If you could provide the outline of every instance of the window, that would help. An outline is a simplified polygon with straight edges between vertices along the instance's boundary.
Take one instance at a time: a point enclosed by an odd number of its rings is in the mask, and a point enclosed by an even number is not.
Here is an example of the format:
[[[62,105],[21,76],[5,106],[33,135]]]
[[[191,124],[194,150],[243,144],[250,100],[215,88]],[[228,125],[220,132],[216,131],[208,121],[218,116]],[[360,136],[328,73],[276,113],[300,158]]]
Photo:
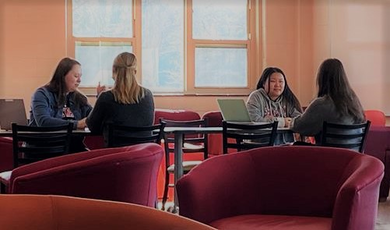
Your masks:
[[[223,93],[222,89],[230,88],[232,93],[246,93],[250,91],[250,79],[254,70],[249,63],[253,62],[254,52],[250,47],[254,44],[250,25],[255,22],[251,8],[251,0],[118,0],[114,1],[106,0],[68,0],[68,54],[81,62],[83,69],[82,87],[94,87],[99,83],[109,85],[114,84],[111,78],[112,63],[116,55],[121,52],[126,51],[135,53],[139,60],[137,76],[141,84],[156,93],[203,94]]]

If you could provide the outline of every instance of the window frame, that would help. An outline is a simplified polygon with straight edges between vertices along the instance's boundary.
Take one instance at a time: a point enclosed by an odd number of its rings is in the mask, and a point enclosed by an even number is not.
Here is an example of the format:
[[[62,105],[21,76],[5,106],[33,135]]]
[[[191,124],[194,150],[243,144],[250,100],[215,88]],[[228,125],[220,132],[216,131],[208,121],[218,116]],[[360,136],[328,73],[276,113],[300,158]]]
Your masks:
[[[185,40],[183,49],[184,53],[183,73],[184,81],[184,91],[181,93],[154,93],[158,95],[247,95],[253,90],[259,69],[259,35],[258,24],[256,19],[259,19],[259,0],[247,0],[247,40],[216,40],[192,39],[192,0],[184,0],[184,36]],[[247,87],[223,87],[219,88],[213,87],[195,87],[195,49],[199,47],[216,48],[241,48],[246,47],[247,51]],[[96,38],[86,37],[74,37],[72,32],[73,28],[72,8],[73,0],[66,0],[67,5],[66,8],[67,24],[66,28],[67,36],[66,34],[67,44],[66,50],[68,56],[75,57],[75,46],[76,42],[124,42],[132,44],[134,54],[137,56],[138,60],[142,60],[142,0],[133,0],[133,16],[132,20],[133,38],[112,38],[100,37]],[[95,87],[86,87],[80,86],[79,89],[88,95],[95,95]],[[138,61],[137,80],[142,83],[142,62]]]

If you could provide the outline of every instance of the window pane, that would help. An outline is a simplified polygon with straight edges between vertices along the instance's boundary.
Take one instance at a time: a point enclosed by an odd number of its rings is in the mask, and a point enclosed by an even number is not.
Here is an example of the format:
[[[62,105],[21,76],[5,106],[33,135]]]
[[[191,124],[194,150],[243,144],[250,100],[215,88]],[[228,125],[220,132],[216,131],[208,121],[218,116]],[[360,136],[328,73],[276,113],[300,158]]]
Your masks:
[[[113,85],[114,81],[112,79],[112,67],[114,59],[119,53],[127,51],[128,52],[132,52],[132,47],[130,43],[98,43],[76,42],[75,47],[75,58],[81,63],[82,67],[82,79],[81,86],[86,87],[96,87],[99,81],[106,86]]]
[[[224,87],[246,87],[248,83],[247,82],[247,48],[195,48],[195,87],[215,87],[219,88]]]
[[[132,0],[117,0],[113,1],[109,0],[73,0],[72,10],[73,16],[73,36],[78,37],[119,37],[128,38],[133,37],[132,26],[132,16],[133,12],[132,7]]]
[[[184,88],[184,55],[183,51],[184,43],[184,0],[142,0],[142,85],[156,92],[183,92]]]
[[[193,0],[193,39],[229,40],[247,40],[247,0]]]

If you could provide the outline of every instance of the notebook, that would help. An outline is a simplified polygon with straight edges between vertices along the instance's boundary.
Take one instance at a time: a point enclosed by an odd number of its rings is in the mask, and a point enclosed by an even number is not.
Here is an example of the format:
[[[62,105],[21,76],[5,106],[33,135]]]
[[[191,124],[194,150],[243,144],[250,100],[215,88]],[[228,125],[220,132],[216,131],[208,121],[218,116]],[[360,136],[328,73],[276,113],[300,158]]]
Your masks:
[[[224,120],[226,121],[235,122],[251,122],[251,121],[247,108],[243,99],[233,99],[229,98],[231,99],[217,99],[218,104]]]
[[[0,128],[3,130],[12,130],[12,124],[13,122],[18,124],[19,125],[27,125],[27,119],[23,99],[0,99]]]

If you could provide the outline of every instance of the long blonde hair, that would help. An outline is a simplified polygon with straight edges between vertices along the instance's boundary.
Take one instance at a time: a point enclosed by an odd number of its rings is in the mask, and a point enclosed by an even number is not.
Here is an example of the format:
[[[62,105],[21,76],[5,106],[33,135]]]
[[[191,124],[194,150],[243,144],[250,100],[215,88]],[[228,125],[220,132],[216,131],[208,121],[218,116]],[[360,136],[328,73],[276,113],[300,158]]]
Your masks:
[[[140,99],[142,99],[145,95],[144,89],[139,85],[136,79],[137,59],[135,55],[127,52],[123,52],[116,57],[113,64],[113,77],[115,81],[114,88],[113,86],[112,92],[114,96],[115,101],[119,103],[126,104],[132,104],[139,103]]]

